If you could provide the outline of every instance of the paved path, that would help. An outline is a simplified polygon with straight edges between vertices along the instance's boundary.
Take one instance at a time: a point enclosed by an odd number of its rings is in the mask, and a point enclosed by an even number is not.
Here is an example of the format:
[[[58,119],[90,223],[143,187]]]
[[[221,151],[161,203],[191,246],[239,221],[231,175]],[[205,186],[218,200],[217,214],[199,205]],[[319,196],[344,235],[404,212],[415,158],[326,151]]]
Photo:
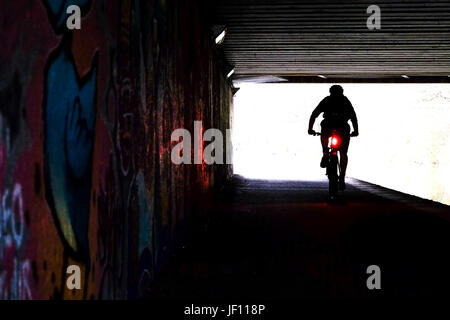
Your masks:
[[[236,299],[262,299],[369,298],[450,295],[450,207],[403,194],[350,178],[347,189],[342,195],[340,201],[333,203],[327,202],[327,181],[303,182],[248,180],[236,178],[222,190],[209,214],[209,221],[191,235],[172,261],[161,274],[148,293],[149,299],[188,299],[232,301]],[[366,286],[366,268],[373,263],[381,268],[381,291],[369,291]]]

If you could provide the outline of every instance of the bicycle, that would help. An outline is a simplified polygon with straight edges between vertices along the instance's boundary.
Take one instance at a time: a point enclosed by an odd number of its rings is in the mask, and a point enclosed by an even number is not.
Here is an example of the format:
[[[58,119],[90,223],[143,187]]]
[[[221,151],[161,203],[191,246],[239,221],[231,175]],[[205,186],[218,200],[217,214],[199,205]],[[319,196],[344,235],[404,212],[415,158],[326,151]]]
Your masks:
[[[326,174],[328,178],[329,182],[329,195],[331,200],[334,200],[337,196],[339,188],[339,178],[341,169],[340,166],[340,162],[338,156],[338,152],[341,145],[341,137],[336,129],[332,131],[329,137],[328,151],[325,155],[326,159]],[[320,136],[320,133],[314,131],[313,134],[315,136]]]

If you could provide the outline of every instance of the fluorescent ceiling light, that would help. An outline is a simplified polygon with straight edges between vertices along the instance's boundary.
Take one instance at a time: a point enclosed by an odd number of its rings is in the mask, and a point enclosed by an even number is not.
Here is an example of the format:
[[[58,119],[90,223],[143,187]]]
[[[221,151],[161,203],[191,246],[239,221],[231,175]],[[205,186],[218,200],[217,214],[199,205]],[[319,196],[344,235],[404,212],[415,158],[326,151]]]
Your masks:
[[[327,77],[323,75],[319,75],[317,76],[323,79],[327,79]]]
[[[216,37],[215,42],[216,44],[220,44],[224,41],[226,33],[226,29],[225,29]]]
[[[233,75],[235,71],[235,70],[236,69],[232,68],[227,75],[227,78],[231,77],[231,75]]]
[[[400,76],[404,78],[406,79],[409,79],[409,76],[405,75]]]

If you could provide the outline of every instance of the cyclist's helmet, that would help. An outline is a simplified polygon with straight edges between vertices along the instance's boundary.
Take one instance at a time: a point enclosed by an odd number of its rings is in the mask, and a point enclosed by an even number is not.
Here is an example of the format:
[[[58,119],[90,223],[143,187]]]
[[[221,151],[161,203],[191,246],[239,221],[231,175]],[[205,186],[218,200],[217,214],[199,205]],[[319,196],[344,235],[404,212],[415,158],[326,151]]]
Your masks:
[[[331,95],[335,96],[338,95],[343,95],[343,91],[344,91],[342,87],[339,85],[334,85],[332,86],[331,86],[329,90]]]

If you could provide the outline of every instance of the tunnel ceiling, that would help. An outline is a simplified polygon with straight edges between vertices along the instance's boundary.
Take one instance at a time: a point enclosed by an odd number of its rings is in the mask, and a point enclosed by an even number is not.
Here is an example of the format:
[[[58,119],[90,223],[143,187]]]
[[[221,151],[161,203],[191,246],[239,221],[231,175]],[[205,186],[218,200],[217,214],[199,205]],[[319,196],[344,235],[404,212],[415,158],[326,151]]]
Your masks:
[[[407,76],[434,76],[447,77],[450,73],[450,1],[424,1],[420,0],[396,1],[379,0],[375,1],[299,1],[279,0],[275,1],[263,0],[217,0],[214,9],[214,23],[227,25],[227,35],[222,45],[228,62],[235,67],[235,78],[267,75],[290,76],[301,77],[323,75],[329,78],[378,78]],[[367,8],[374,3],[381,8],[381,30],[368,30],[366,23],[368,17]]]

